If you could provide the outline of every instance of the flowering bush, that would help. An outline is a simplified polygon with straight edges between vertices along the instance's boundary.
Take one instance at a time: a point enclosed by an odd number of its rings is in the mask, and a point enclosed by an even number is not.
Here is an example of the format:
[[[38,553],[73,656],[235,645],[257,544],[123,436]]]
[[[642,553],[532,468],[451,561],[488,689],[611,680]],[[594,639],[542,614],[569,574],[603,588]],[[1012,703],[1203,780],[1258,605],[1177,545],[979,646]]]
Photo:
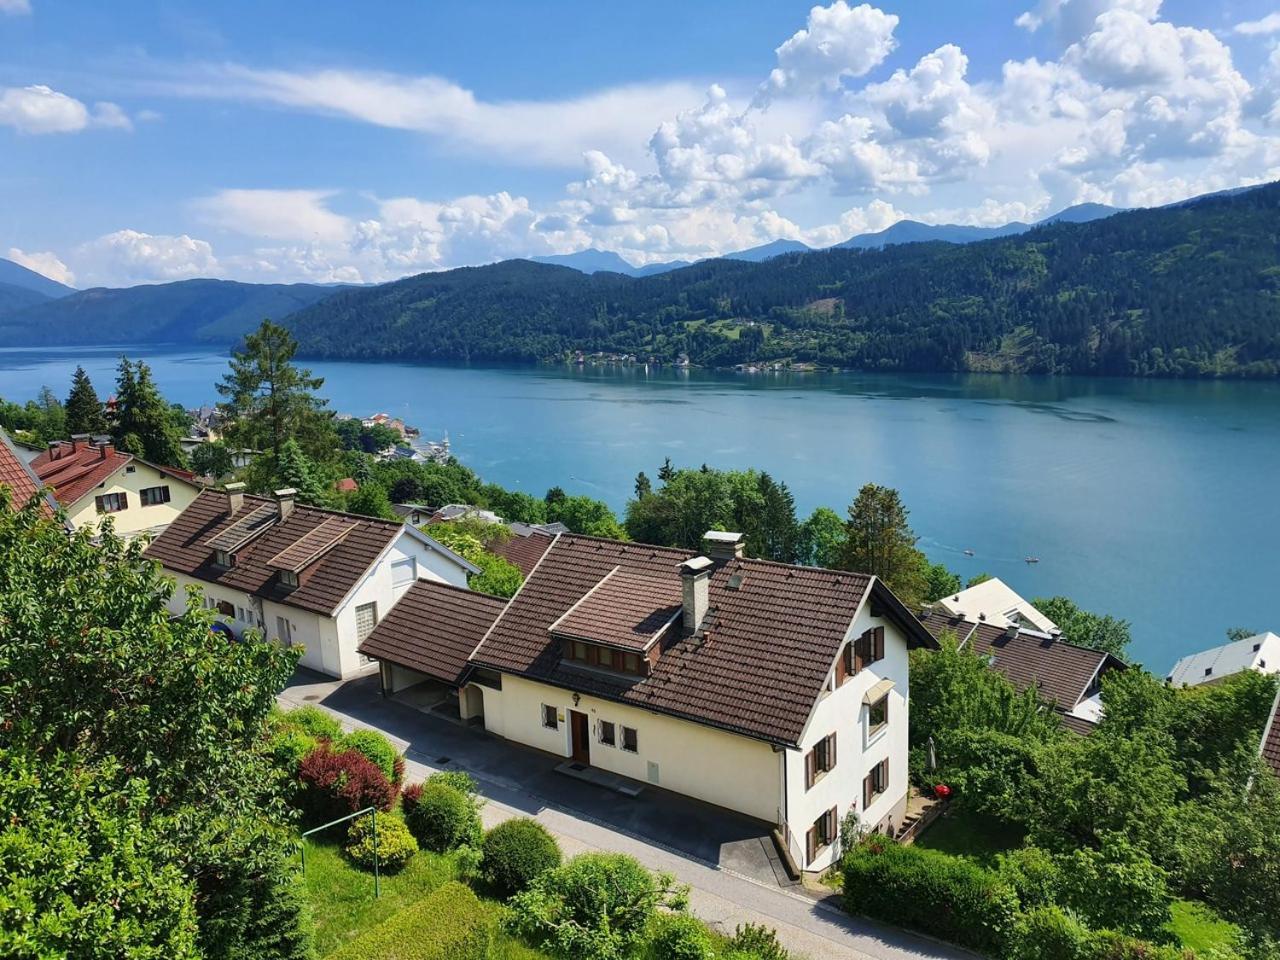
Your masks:
[[[303,760],[299,770],[300,791],[298,801],[307,821],[314,824],[326,822],[371,806],[387,812],[391,809],[395,795],[394,787],[380,769],[356,750],[334,751],[330,744],[323,743]]]

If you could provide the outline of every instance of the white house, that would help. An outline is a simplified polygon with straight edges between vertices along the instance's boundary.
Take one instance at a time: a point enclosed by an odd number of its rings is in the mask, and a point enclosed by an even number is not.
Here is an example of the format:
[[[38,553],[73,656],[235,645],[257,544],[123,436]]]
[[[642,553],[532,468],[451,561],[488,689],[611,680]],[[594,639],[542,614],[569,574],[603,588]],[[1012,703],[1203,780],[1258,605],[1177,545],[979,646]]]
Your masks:
[[[1280,636],[1268,631],[1180,658],[1167,676],[1167,682],[1175,686],[1190,686],[1217,681],[1248,669],[1267,674],[1280,672]]]
[[[244,495],[243,484],[229,484],[224,491],[205,491],[146,549],[146,555],[160,562],[181,586],[201,586],[207,606],[218,611],[236,634],[253,627],[287,645],[303,645],[302,665],[331,676],[345,678],[372,671],[376,666],[356,648],[419,578],[465,587],[468,574],[479,572],[473,565],[419,531],[401,523],[330,511],[295,503],[293,490],[277,491],[275,499]],[[171,602],[175,613],[185,607],[185,591],[178,591]]]
[[[1057,625],[998,578],[991,578],[957,593],[938,600],[934,606],[950,614],[961,616],[971,621],[990,623],[1000,627],[1020,626],[1046,633],[1058,631]]]
[[[742,558],[740,535],[718,533],[704,541],[704,553],[570,535],[556,537],[510,602],[417,586],[398,615],[377,628],[360,649],[384,662],[383,680],[398,690],[418,679],[455,684],[464,718],[482,720],[487,731],[567,760],[740,812],[775,827],[779,842],[799,869],[819,872],[835,862],[841,821],[853,811],[864,828],[895,833],[905,816],[908,791],[908,648],[937,642],[876,577]]]

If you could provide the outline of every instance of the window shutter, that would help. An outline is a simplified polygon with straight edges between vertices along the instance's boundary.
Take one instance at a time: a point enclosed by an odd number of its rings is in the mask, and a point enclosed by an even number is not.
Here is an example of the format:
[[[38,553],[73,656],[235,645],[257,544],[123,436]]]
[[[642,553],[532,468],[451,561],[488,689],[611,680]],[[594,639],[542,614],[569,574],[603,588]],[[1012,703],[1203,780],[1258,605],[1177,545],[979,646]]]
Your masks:
[[[864,778],[863,789],[863,808],[865,813],[866,808],[870,805],[873,786],[872,783],[874,771]]]
[[[99,514],[103,513],[103,502],[104,498],[101,496],[96,496],[95,499],[96,510]]]
[[[826,842],[829,844],[836,840],[838,829],[838,815],[837,808],[833,806],[826,814]]]
[[[811,788],[814,784],[816,773],[816,765],[814,752],[811,751],[805,755],[805,786],[806,790]]]
[[[122,510],[128,509],[128,494],[122,491],[119,495],[119,509]]]
[[[813,826],[806,832],[806,864],[812,863],[816,855],[817,849],[817,827]]]
[[[873,642],[874,646],[873,659],[877,661],[883,659],[885,654],[884,651],[885,631],[883,626],[877,626],[873,632]]]
[[[843,684],[847,678],[848,673],[846,662],[846,648],[842,648],[836,662],[835,671],[835,683],[837,687]]]
[[[836,734],[832,733],[828,738],[828,768],[832,769],[836,766],[837,758],[837,750],[836,746],[837,738]]]

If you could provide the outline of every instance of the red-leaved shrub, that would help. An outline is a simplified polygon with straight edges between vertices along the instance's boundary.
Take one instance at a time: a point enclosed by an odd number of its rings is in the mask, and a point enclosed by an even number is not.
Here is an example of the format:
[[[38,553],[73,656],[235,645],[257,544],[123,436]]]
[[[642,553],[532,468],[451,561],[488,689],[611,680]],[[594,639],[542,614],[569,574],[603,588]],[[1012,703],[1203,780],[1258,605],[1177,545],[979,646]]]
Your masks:
[[[412,809],[416,807],[420,799],[423,788],[423,783],[417,783],[405,786],[401,794],[401,809],[403,814],[408,815]]]
[[[299,770],[299,804],[307,821],[313,824],[324,823],[371,806],[389,812],[395,799],[395,789],[385,775],[377,766],[356,750],[334,751],[329,743],[323,743],[302,761]]]

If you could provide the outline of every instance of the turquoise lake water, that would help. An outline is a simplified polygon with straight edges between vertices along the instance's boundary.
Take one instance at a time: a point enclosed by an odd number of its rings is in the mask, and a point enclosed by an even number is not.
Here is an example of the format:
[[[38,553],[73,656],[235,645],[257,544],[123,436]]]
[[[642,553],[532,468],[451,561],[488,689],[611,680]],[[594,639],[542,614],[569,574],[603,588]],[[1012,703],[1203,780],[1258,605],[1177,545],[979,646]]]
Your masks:
[[[761,468],[788,482],[802,514],[823,503],[842,512],[863,483],[872,481],[900,488],[925,552],[967,576],[984,571],[1004,579],[1025,596],[1065,593],[1085,607],[1132,620],[1135,656],[1161,672],[1182,654],[1223,641],[1226,628],[1280,629],[1280,384],[981,376],[848,374],[738,374],[628,368],[469,368],[317,362],[308,365],[326,380],[323,392],[338,411],[365,414],[383,410],[419,427],[433,440],[448,432],[457,456],[489,480],[540,495],[553,484],[604,499],[621,513],[639,469],[654,477],[665,456],[678,465]],[[0,397],[25,401],[47,383],[64,397],[74,365],[83,364],[104,398],[110,391],[118,349],[0,350]],[[189,406],[215,402],[214,383],[227,368],[224,353],[138,348],[128,352],[149,362],[166,397]]]

